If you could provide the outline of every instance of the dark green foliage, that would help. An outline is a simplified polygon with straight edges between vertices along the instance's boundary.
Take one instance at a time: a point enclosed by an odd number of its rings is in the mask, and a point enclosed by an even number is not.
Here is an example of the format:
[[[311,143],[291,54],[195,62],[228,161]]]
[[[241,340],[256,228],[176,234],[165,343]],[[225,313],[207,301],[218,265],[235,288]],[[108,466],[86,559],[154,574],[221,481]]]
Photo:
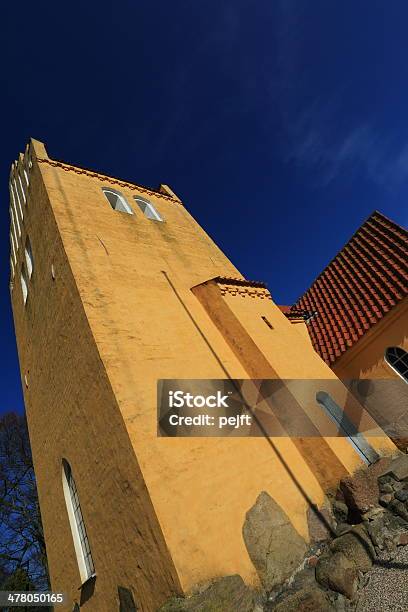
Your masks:
[[[0,579],[2,583],[1,590],[10,590],[3,585],[14,583],[22,588],[13,590],[45,590],[49,588],[49,584],[45,545],[28,433],[25,416],[9,413],[0,418]]]

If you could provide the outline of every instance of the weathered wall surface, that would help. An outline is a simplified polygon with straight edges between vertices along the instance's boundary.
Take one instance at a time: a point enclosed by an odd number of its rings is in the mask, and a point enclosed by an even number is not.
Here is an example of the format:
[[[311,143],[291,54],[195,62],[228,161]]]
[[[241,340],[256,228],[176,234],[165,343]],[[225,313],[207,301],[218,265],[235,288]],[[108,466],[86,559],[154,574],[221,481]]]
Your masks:
[[[156,381],[160,378],[248,378],[248,370],[190,288],[216,276],[241,276],[176,199],[125,185],[44,161],[34,165],[27,224],[36,263],[26,308],[22,304],[21,289],[16,281],[13,291],[13,303],[22,372],[29,371],[29,385],[25,395],[54,589],[63,588],[73,596],[80,584],[62,491],[61,461],[64,456],[71,464],[78,487],[97,572],[96,591],[84,607],[90,610],[112,610],[117,585],[133,588],[138,605],[145,611],[154,610],[170,590],[188,589],[196,583],[218,575],[238,573],[251,583],[257,580],[241,534],[246,513],[261,491],[267,491],[290,517],[299,533],[307,539],[305,491],[312,502],[322,502],[323,489],[299,450],[290,439],[238,438],[157,438]],[[229,305],[276,372],[283,377],[332,378],[333,374],[271,300],[246,302],[233,300]],[[343,439],[329,441],[342,470],[351,471],[361,462]],[[118,189],[133,207],[134,215],[113,211],[101,190],[103,186]],[[166,222],[162,223],[146,219],[131,197],[135,195],[148,196]],[[275,327],[272,332],[260,317],[265,314]],[[51,263],[57,272],[55,282],[51,277]],[[46,158],[46,153],[37,145],[39,157]]]
[[[71,465],[78,489],[97,574],[94,594],[83,606],[84,610],[111,612],[118,609],[118,586],[133,589],[140,609],[150,610],[179,588],[178,580],[168,553],[125,426],[90,329],[42,181],[39,168],[34,164],[29,190],[29,201],[25,211],[23,243],[26,235],[30,236],[34,259],[34,272],[30,282],[27,302],[24,307],[18,273],[23,256],[21,247],[12,296],[13,308],[26,407],[48,553],[52,587],[67,593],[70,599],[65,609],[71,611],[74,601],[80,601],[81,585],[62,487],[62,458],[66,458]],[[54,268],[56,279],[52,279],[51,264]],[[29,382],[25,387],[24,374]]]

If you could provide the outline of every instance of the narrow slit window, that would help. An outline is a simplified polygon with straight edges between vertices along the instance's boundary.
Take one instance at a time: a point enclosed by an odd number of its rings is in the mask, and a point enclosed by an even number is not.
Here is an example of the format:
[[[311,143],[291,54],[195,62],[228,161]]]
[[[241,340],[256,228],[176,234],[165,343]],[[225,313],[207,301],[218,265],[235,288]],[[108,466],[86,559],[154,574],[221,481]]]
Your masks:
[[[124,212],[130,214],[134,214],[131,208],[122,194],[113,190],[107,189],[102,189],[105,196],[114,210]]]
[[[15,195],[18,205],[19,210],[21,214],[21,218],[23,218],[23,208],[22,206],[18,188],[17,185],[15,178],[13,181],[13,191]]]
[[[30,241],[27,237],[25,248],[25,257],[27,270],[29,279],[31,278],[33,271],[34,264],[33,259],[32,251]]]
[[[84,583],[95,574],[95,570],[89,542],[81,509],[78,492],[71,468],[67,461],[63,459],[62,471],[64,495],[67,508],[73,541],[82,582]]]
[[[28,295],[28,288],[27,279],[24,267],[22,267],[20,279],[21,280],[21,284],[23,299],[24,304],[26,304],[27,299]]]
[[[267,318],[266,316],[261,316],[262,319],[268,327],[272,330],[274,329],[273,326]]]
[[[24,202],[26,202],[26,195],[20,175],[18,175],[18,179],[22,195]]]
[[[16,245],[16,248],[18,248],[18,238],[21,234],[21,230],[20,225],[18,222],[18,218],[15,212],[12,207],[10,207],[10,211],[11,227],[14,237]],[[18,228],[18,232],[17,234],[17,229],[15,228]]]
[[[164,220],[150,201],[142,197],[136,196],[134,198],[139,207],[146,217],[150,219],[162,222]]]
[[[12,228],[10,231],[10,237],[11,251],[13,256],[14,262],[14,264],[16,264],[17,256],[16,252],[16,248],[13,235]]]
[[[28,174],[25,168],[23,170],[24,176],[26,183],[27,187],[29,184],[29,179]]]
[[[22,210],[20,199],[15,194],[15,189],[13,183],[10,183],[10,190],[13,209],[15,210],[16,215],[19,213],[21,221],[23,222],[24,217],[23,212],[23,208]],[[18,204],[18,211],[17,213],[17,208],[16,201]]]
[[[376,462],[379,458],[377,451],[371,445],[362,434],[348,416],[333,399],[330,394],[324,391],[319,391],[316,395],[316,400],[324,410],[329,418],[335,423],[339,431],[349,442],[365,463],[369,465]]]
[[[408,353],[403,349],[399,347],[387,347],[385,354],[385,360],[390,367],[406,382],[408,382]]]

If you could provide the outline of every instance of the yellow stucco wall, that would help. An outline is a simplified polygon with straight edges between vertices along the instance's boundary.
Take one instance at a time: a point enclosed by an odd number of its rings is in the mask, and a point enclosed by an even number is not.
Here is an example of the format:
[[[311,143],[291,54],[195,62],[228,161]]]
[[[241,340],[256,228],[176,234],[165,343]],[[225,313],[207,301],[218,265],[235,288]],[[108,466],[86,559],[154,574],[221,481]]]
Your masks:
[[[380,321],[375,325],[352,347],[345,352],[334,364],[333,371],[341,378],[385,378],[394,378],[398,376],[385,361],[384,357],[387,347],[398,346],[408,351],[408,298],[405,298],[397,305]]]
[[[159,378],[226,378],[248,378],[248,364],[233,350],[225,332],[218,328],[191,288],[215,276],[242,276],[177,200],[127,184],[110,183],[110,179],[49,163],[43,146],[36,142],[25,225],[31,241],[35,264],[27,305],[23,306],[19,281],[14,283],[12,298],[22,375],[29,372],[25,398],[49,557],[53,589],[68,592],[71,602],[78,598],[79,578],[62,490],[61,461],[64,456],[70,463],[77,483],[97,573],[95,593],[83,606],[85,610],[110,611],[117,608],[117,585],[132,588],[141,610],[152,611],[170,594],[218,575],[238,573],[251,584],[258,580],[241,536],[246,512],[265,489],[288,514],[298,532],[307,539],[306,502],[302,489],[315,504],[323,502],[323,489],[298,446],[286,438],[157,438],[156,383]],[[221,298],[273,370],[282,378],[333,379],[335,375],[314,352],[307,337],[297,331],[271,300],[225,295]],[[345,439],[327,439],[327,444],[345,474],[362,463]],[[113,211],[101,190],[104,186],[117,188],[132,206],[134,215]],[[132,200],[133,195],[148,196],[166,222],[160,223],[147,219]],[[394,448],[388,440],[379,438],[372,445]],[[272,323],[272,331],[261,318],[263,314]]]

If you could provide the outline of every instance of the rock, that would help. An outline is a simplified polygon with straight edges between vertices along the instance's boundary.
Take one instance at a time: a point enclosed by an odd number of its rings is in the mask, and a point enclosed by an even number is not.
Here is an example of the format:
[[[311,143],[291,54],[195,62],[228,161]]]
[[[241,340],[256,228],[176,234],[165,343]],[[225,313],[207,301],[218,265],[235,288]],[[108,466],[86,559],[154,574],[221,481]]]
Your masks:
[[[354,475],[343,478],[340,483],[340,488],[344,496],[344,500],[348,507],[351,515],[353,522],[357,522],[360,518],[362,514],[366,513],[370,508],[378,505],[379,489],[378,477],[388,466],[390,462],[390,458],[382,458],[367,468],[359,469]]]
[[[325,541],[335,533],[336,524],[330,503],[326,501],[326,503],[320,509],[316,509],[309,507],[307,511],[307,518],[310,542],[315,543]]]
[[[339,523],[337,526],[336,532],[336,536],[338,537],[352,530],[353,526],[347,523]]]
[[[258,605],[257,596],[250,588],[246,586],[242,579],[238,574],[221,578],[215,581],[206,588],[186,598],[173,598],[161,607],[159,612],[237,612],[237,610],[244,612],[254,612],[254,608]]]
[[[398,540],[398,546],[405,545],[407,545],[408,543],[408,532],[404,532],[406,533],[401,533]]]
[[[394,490],[392,486],[389,482],[384,482],[386,483],[379,483],[379,488],[380,492],[386,494],[393,493],[393,489]]]
[[[330,545],[331,551],[335,553],[340,552],[346,556],[348,560],[352,562],[355,565],[356,569],[364,573],[370,570],[376,557],[375,551],[373,545],[367,532],[362,525],[357,525],[349,532],[332,541]]]
[[[401,534],[407,530],[407,525],[400,516],[395,516],[389,512],[385,512],[383,515],[379,515],[377,519],[367,524],[366,528],[372,542],[378,549],[390,552],[395,551]]]
[[[362,518],[364,522],[366,522],[374,520],[380,515],[384,513],[384,508],[379,506],[375,506],[362,515]]]
[[[392,480],[391,483],[392,488],[394,493],[401,490],[405,488],[406,484],[407,483],[403,481],[399,482],[401,481]]]
[[[398,500],[399,499],[395,499],[389,504],[388,509],[399,516],[406,521],[408,521],[408,511],[404,503]]]
[[[387,474],[388,475],[381,475],[378,477],[378,481],[379,487],[385,484],[389,484],[393,482],[393,480],[391,476]]]
[[[395,479],[399,481],[404,481],[408,479],[408,455],[402,454],[394,458],[388,466],[382,471],[381,476],[391,476]]]
[[[320,559],[316,567],[316,580],[322,585],[344,595],[349,599],[353,599],[356,593],[358,585],[358,571],[354,563],[347,558],[342,552],[336,552],[332,555],[327,551]]]
[[[307,564],[308,562],[309,567],[316,567],[317,564],[319,560],[319,558],[317,555],[313,555],[307,559]]]
[[[407,489],[403,489],[398,491],[395,493],[395,498],[400,501],[403,502],[404,502],[408,501],[408,491]]]
[[[334,515],[338,522],[342,523],[346,523],[348,516],[348,506],[343,502],[339,500],[335,500],[332,505],[333,509]]]
[[[386,507],[393,499],[393,495],[389,493],[383,495],[379,498],[379,502],[382,506]]]
[[[273,499],[266,492],[262,492],[258,497],[255,504],[247,513],[243,528],[243,537],[250,557],[257,571],[261,582],[266,590],[271,590],[291,576],[296,568],[300,565],[306,553],[307,547],[305,542],[292,525],[287,515]]]
[[[350,603],[347,598],[340,594],[337,594],[337,598],[334,600],[333,604],[336,612],[348,612],[350,609]]]
[[[173,597],[167,601],[164,605],[159,608],[158,612],[185,612],[187,608],[186,607],[186,600],[183,598]]]
[[[334,612],[334,609],[324,592],[317,587],[312,588],[305,588],[289,596],[282,601],[274,608],[274,612]]]

